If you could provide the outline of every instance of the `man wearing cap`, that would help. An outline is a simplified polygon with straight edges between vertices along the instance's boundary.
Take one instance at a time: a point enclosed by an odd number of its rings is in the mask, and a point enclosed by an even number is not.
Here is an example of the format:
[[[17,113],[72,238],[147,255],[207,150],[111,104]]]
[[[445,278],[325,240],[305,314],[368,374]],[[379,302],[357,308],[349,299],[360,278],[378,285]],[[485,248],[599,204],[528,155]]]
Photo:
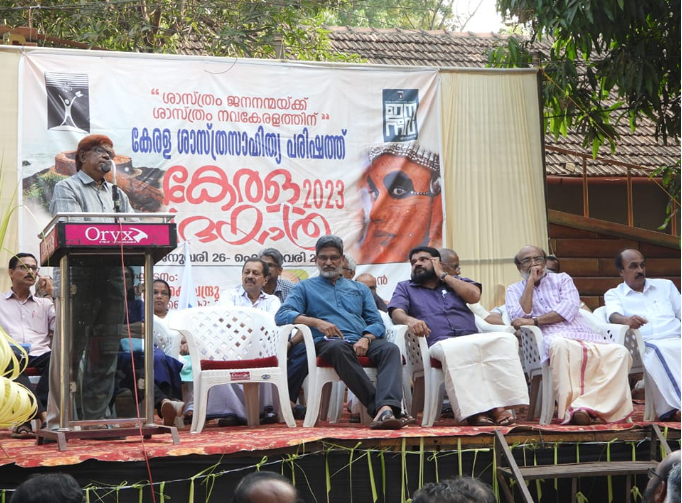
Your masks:
[[[97,420],[112,416],[109,404],[113,395],[117,352],[125,319],[124,276],[121,266],[111,266],[105,258],[92,256],[81,265],[70,267],[70,290],[72,317],[71,379],[77,386],[76,405],[70,419]],[[55,185],[50,207],[52,215],[68,212],[99,213],[112,213],[116,212],[113,187],[104,177],[110,170],[115,155],[112,141],[106,135],[88,135],[79,142],[75,155],[76,173]],[[50,393],[48,401],[48,424],[50,428],[58,427],[59,406],[64,370],[60,367],[59,358],[53,358],[50,370]],[[121,214],[134,212],[127,196],[122,190],[117,190]],[[58,327],[53,342],[53,350],[58,356],[62,342]],[[113,218],[84,217],[70,220],[113,222]],[[58,319],[61,305],[60,288],[55,284]],[[56,283],[60,280],[55,273]]]
[[[344,253],[343,241],[336,236],[323,236],[316,243],[316,264],[321,276],[304,280],[296,285],[278,312],[275,319],[278,325],[299,323],[310,327],[314,339],[316,354],[330,363],[348,387],[375,418],[370,427],[374,429],[399,429],[411,419],[401,420],[402,385],[400,352],[397,346],[384,340],[385,328],[368,288],[364,284],[346,279],[341,275]],[[378,370],[376,389],[365,373],[357,358],[368,357]]]

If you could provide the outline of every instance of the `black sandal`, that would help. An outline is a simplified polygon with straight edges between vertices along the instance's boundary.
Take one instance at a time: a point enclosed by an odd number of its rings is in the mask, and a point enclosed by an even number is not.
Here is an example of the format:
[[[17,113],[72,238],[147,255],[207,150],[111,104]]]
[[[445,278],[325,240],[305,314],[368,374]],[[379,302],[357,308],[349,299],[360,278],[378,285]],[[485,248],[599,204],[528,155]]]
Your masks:
[[[387,410],[380,414],[379,418],[370,424],[370,429],[393,430],[398,430],[402,428],[403,424],[400,420],[396,418],[391,410]]]

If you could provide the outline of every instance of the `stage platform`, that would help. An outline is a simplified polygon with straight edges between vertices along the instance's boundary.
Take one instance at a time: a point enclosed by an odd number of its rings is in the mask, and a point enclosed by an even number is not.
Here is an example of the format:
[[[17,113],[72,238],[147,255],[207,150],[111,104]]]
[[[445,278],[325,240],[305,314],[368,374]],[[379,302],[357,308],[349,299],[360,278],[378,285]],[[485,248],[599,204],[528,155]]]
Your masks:
[[[69,440],[67,451],[60,452],[55,444],[37,446],[34,441],[11,439],[8,430],[0,431],[0,502],[4,490],[13,488],[32,473],[59,471],[73,474],[82,486],[89,486],[90,501],[113,502],[141,501],[202,502],[207,501],[228,502],[232,491],[241,477],[257,467],[283,473],[294,480],[306,502],[372,502],[404,503],[424,483],[461,474],[481,477],[496,488],[493,449],[495,428],[500,429],[520,465],[542,465],[566,462],[605,460],[620,461],[647,459],[651,424],[637,419],[639,406],[634,421],[615,424],[596,424],[584,427],[553,424],[545,426],[521,420],[513,427],[472,427],[454,424],[453,419],[441,419],[431,429],[413,425],[398,431],[374,431],[362,425],[351,424],[346,415],[339,424],[322,423],[316,428],[303,428],[300,420],[294,429],[282,424],[254,428],[236,427],[221,428],[211,421],[201,434],[191,434],[188,428],[180,431],[180,445],[173,445],[171,435],[157,435],[147,440],[137,436],[119,440]],[[613,480],[581,479],[581,492],[592,502],[608,502],[609,489],[614,502],[623,501],[621,476]],[[537,501],[566,501],[565,481],[547,480],[531,484],[531,491]],[[680,423],[658,423],[673,450],[680,449]],[[633,485],[643,492],[647,477],[633,477]],[[500,501],[506,501],[500,491]]]

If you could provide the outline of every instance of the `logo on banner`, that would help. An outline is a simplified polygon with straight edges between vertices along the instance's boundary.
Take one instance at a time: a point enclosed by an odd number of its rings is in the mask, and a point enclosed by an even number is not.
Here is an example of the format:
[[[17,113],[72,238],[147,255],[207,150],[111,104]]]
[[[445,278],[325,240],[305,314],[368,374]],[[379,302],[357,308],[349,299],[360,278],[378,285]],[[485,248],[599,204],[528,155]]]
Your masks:
[[[50,72],[45,72],[45,81],[47,100],[47,129],[55,131],[74,131],[86,133],[90,133],[89,90],[88,74],[77,74]]]
[[[418,130],[417,113],[419,101],[418,89],[383,89],[383,134],[385,142],[404,142],[418,139]]]

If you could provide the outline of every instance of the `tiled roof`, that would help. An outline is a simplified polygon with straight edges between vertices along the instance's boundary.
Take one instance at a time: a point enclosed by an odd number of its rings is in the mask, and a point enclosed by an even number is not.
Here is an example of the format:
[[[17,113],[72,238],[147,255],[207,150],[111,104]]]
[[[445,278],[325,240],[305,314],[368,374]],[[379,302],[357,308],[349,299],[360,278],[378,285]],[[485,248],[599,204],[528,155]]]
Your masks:
[[[485,67],[489,50],[503,43],[507,35],[464,33],[455,33],[441,30],[436,31],[360,28],[328,27],[332,48],[339,52],[356,54],[366,59],[368,63],[414,66],[459,67]],[[631,131],[626,120],[622,120],[618,130],[620,137],[615,155],[611,155],[608,148],[603,147],[599,153],[600,158],[648,168],[674,163],[680,156],[680,144],[663,146],[656,141],[654,124],[647,120],[641,122],[635,132]],[[582,158],[546,150],[547,175],[582,176]],[[572,133],[556,140],[550,135],[545,137],[546,144],[591,156],[591,148],[583,149],[581,135]],[[627,168],[589,159],[587,163],[588,176],[626,176]],[[537,51],[548,53],[548,43],[535,43]],[[632,170],[632,176],[648,176],[647,170]]]

